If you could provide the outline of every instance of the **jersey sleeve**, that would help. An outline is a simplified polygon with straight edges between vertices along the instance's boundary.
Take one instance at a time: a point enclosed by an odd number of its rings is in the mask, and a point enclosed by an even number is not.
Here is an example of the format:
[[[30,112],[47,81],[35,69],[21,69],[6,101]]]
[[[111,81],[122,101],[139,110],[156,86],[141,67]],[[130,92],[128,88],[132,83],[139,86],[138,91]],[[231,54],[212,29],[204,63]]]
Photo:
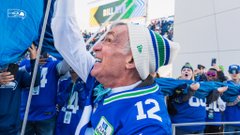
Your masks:
[[[54,12],[54,16],[53,17],[51,26],[53,34],[55,45],[56,48],[67,62],[79,76],[85,83],[90,72],[92,68],[95,61],[94,57],[86,50],[86,45],[82,35],[78,21],[79,17],[78,17],[75,9],[78,9],[81,4],[77,3],[79,1],[75,0],[70,1],[69,0],[65,0],[61,1],[56,1],[55,5],[56,8]]]

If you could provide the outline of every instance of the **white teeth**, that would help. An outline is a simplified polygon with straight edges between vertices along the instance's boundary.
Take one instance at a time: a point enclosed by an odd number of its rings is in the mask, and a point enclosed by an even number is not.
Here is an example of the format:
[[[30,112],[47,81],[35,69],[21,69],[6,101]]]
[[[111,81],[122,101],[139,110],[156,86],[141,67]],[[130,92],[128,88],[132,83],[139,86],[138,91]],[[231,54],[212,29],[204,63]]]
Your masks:
[[[101,59],[97,58],[95,58],[96,62],[102,63],[101,62],[103,61]]]

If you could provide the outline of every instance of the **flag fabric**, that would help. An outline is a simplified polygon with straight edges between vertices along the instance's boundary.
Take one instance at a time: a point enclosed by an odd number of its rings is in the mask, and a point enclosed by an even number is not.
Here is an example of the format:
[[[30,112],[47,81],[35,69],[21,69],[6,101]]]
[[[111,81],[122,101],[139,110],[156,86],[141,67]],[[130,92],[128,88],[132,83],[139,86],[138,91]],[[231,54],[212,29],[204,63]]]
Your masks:
[[[41,0],[28,1],[18,0],[9,0],[5,1],[1,1],[0,8],[0,19],[1,23],[0,28],[1,31],[0,36],[0,41],[1,39],[0,45],[1,49],[0,50],[0,66],[4,68],[7,64],[17,62],[27,49],[29,47],[30,47],[33,41],[37,40],[40,30],[40,28],[42,20],[44,8],[44,2]]]
[[[1,1],[0,8],[0,22],[1,20],[0,31],[1,29],[0,38],[1,42],[0,43],[0,69],[6,68],[9,63],[17,63],[31,45],[33,43],[38,46],[42,28],[43,20],[48,0],[36,0],[32,1],[14,0],[9,0],[7,1]],[[42,50],[47,52],[51,55],[58,59],[62,59],[62,57],[55,48],[54,45],[52,33],[50,25],[51,23],[51,19],[53,14],[54,0],[52,0],[50,11],[43,43],[43,48]]]

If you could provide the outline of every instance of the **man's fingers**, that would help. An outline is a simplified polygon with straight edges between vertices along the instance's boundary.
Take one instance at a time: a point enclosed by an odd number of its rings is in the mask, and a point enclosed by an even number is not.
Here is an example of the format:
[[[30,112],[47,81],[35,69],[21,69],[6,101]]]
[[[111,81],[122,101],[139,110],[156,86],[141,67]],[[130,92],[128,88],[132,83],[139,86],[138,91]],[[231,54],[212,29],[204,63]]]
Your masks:
[[[10,74],[12,73],[9,72],[4,72],[0,74],[0,83],[2,84],[6,84],[14,80],[14,76]]]
[[[2,80],[13,80],[14,78],[14,76],[12,75],[8,75],[6,76],[2,76]]]
[[[190,87],[191,87],[192,90],[196,90],[199,89],[200,85],[199,83],[192,83]]]
[[[222,93],[226,91],[228,88],[227,86],[223,87],[218,88],[218,92]]]
[[[6,76],[11,75],[11,72],[5,72],[1,73],[1,76]]]

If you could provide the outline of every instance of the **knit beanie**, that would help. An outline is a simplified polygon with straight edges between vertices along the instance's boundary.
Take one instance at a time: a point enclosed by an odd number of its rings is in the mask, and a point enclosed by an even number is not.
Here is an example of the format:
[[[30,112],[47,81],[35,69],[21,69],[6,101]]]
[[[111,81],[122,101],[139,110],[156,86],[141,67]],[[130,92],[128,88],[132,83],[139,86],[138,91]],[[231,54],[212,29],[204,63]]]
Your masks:
[[[150,30],[144,26],[140,25],[132,24],[127,24],[128,28],[130,44],[131,49],[136,68],[142,80],[145,80],[148,76],[149,74],[157,71],[159,67],[170,64],[176,56],[180,48],[179,44],[166,39],[159,34],[155,32]]]
[[[184,68],[188,68],[192,70],[193,72],[193,69],[190,63],[186,62],[184,66],[182,67],[181,72]]]

